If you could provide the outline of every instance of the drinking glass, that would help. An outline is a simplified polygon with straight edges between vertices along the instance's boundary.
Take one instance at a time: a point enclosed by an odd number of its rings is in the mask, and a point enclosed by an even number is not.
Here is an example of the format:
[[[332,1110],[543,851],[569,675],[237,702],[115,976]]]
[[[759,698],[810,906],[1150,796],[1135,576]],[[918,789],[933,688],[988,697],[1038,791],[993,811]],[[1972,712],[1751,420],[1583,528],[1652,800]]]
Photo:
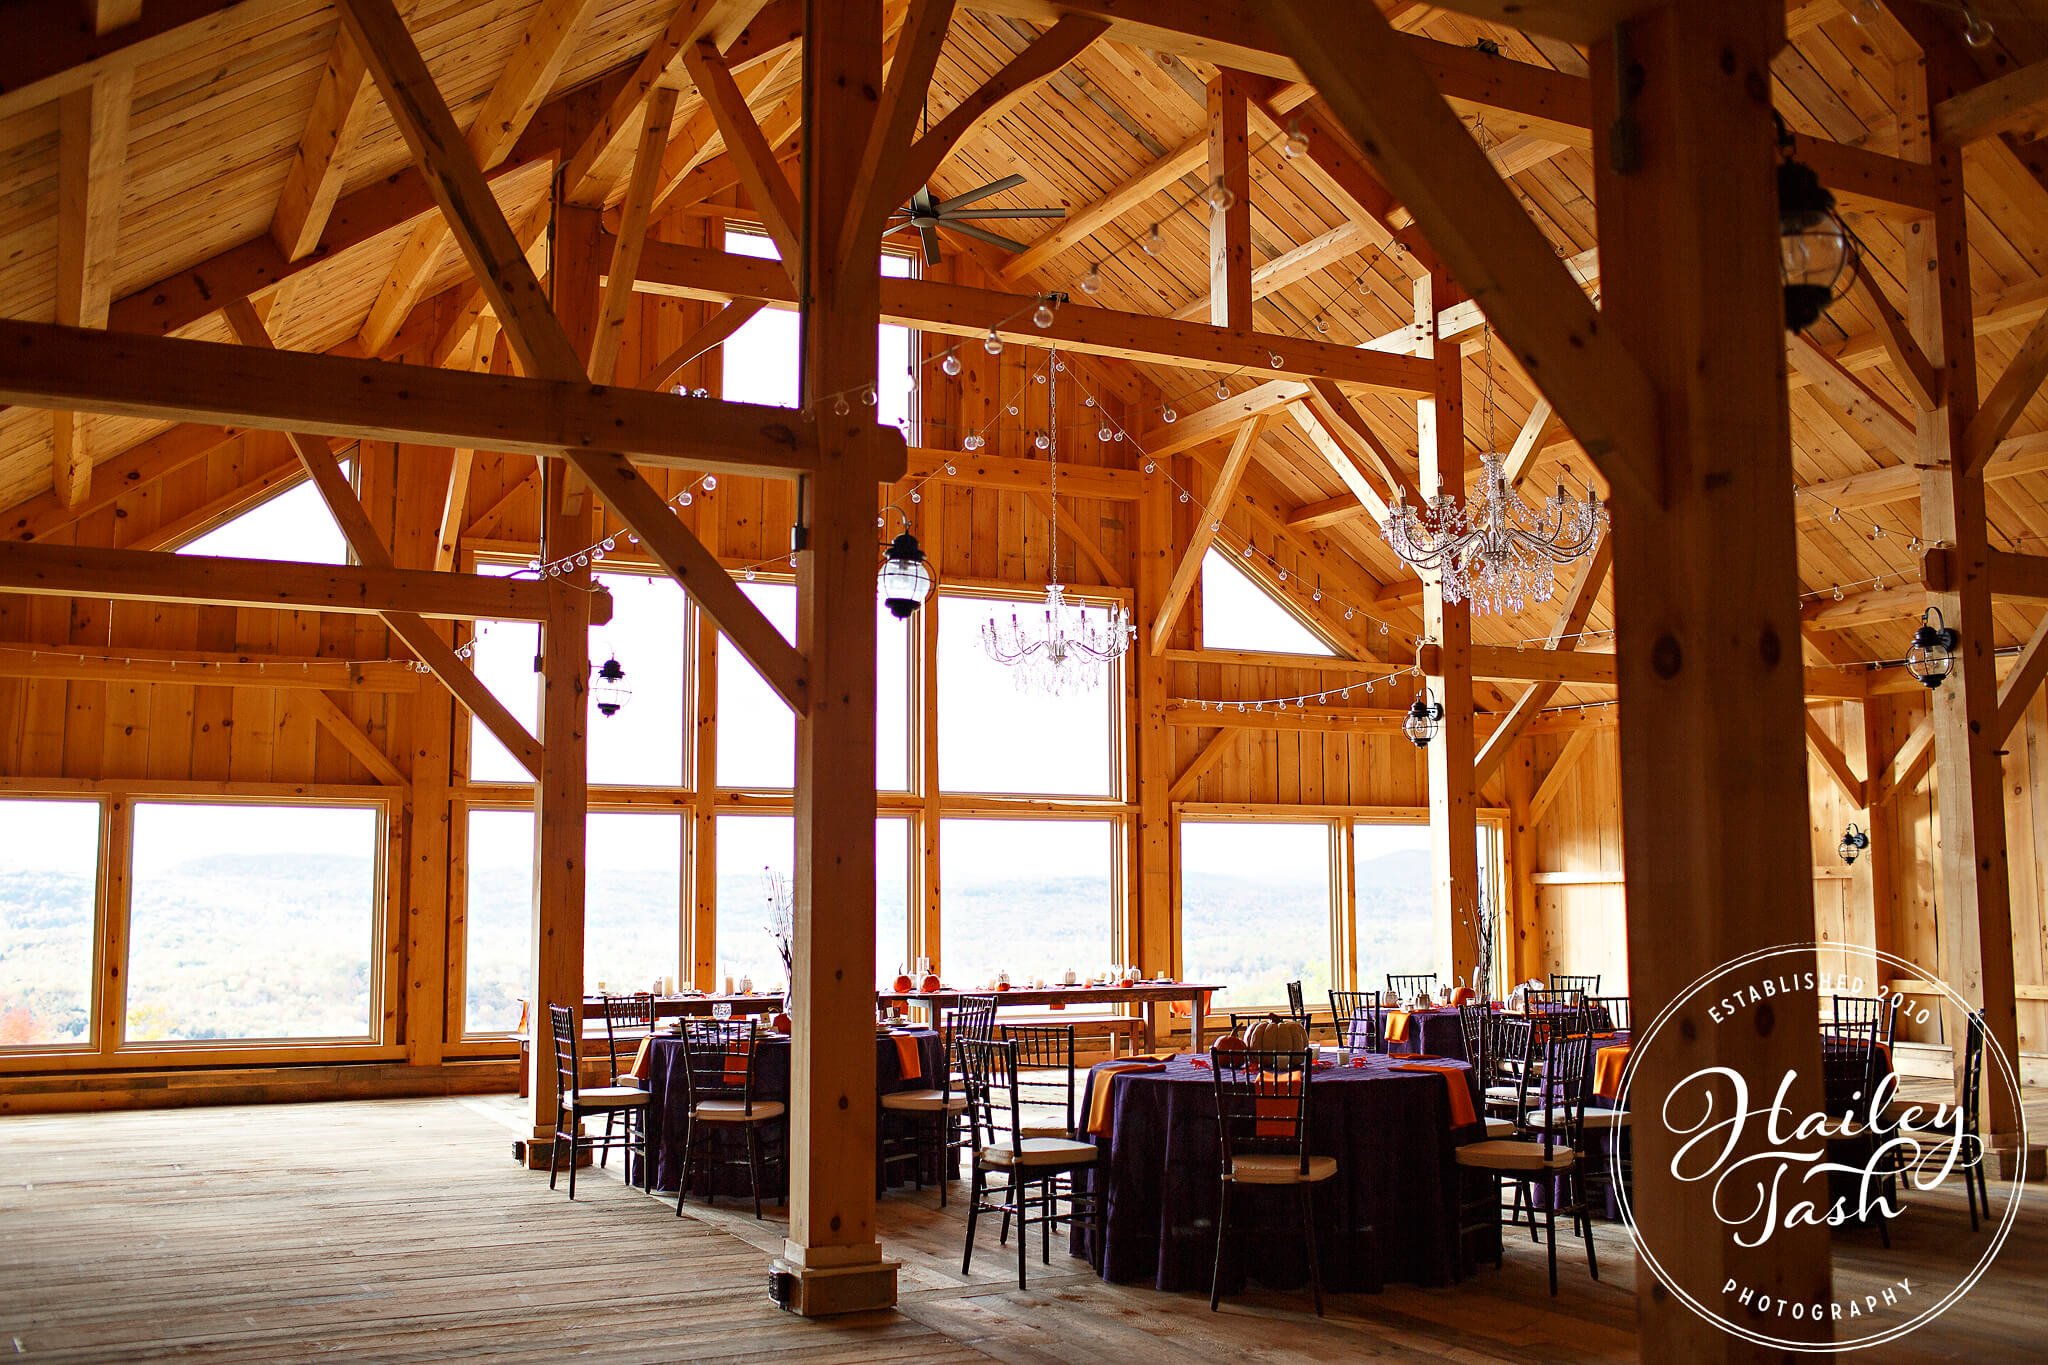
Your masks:
[[[729,1002],[720,1001],[712,1005],[711,1013],[714,1020],[725,1021],[731,1019],[732,1007]]]

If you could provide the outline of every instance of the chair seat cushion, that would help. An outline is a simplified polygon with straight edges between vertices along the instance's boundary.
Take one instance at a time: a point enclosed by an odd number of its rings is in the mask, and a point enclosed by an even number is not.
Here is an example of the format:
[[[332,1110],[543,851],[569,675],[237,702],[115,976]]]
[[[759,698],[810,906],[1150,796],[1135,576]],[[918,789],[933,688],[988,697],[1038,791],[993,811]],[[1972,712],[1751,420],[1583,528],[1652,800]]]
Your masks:
[[[1630,1126],[1630,1116],[1627,1111],[1587,1108],[1582,1111],[1581,1125],[1587,1131],[1607,1131]],[[1526,1126],[1540,1130],[1556,1127],[1562,1130],[1566,1121],[1565,1110],[1557,1109],[1546,1112],[1532,1111],[1523,1119]]]
[[[650,1098],[650,1092],[634,1087],[615,1086],[585,1088],[572,1092],[568,1098],[571,1103],[582,1109],[619,1109],[646,1105]]]
[[[888,1093],[881,1096],[881,1105],[885,1110],[922,1113],[962,1113],[968,1107],[965,1095],[955,1094],[949,1095],[938,1089],[923,1089]]]
[[[699,1102],[692,1110],[692,1117],[709,1122],[747,1123],[780,1117],[785,1111],[785,1104],[775,1101],[753,1101],[750,1112],[745,1104],[738,1100],[714,1099]]]
[[[1336,1159],[1324,1156],[1308,1156],[1305,1175],[1298,1158],[1282,1154],[1252,1154],[1236,1156],[1232,1161],[1230,1172],[1224,1177],[1237,1183],[1263,1185],[1287,1185],[1319,1183],[1334,1176],[1337,1170]]]
[[[1494,1085],[1486,1087],[1485,1094],[1486,1099],[1490,1101],[1513,1101],[1519,1098],[1522,1092],[1516,1086],[1506,1085]]]
[[[1072,1130],[1063,1120],[1026,1120],[1019,1130],[1020,1135],[1026,1138],[1068,1138]]]
[[[1513,1120],[1501,1117],[1487,1117],[1482,1120],[1486,1139],[1499,1139],[1512,1137],[1517,1131],[1517,1125]]]
[[[1098,1155],[1098,1149],[1091,1143],[1056,1137],[1029,1137],[1020,1139],[1021,1158],[1006,1145],[983,1147],[979,1154],[984,1166],[1004,1168],[1019,1164],[1025,1167],[1083,1165],[1092,1163]]]
[[[1505,1140],[1484,1140],[1460,1147],[1456,1151],[1457,1165],[1483,1169],[1505,1171],[1534,1171],[1568,1169],[1574,1164],[1576,1156],[1569,1148],[1554,1148],[1547,1157],[1541,1142]]]
[[[641,1079],[629,1073],[620,1073],[613,1078],[612,1088],[645,1090],[646,1086]]]

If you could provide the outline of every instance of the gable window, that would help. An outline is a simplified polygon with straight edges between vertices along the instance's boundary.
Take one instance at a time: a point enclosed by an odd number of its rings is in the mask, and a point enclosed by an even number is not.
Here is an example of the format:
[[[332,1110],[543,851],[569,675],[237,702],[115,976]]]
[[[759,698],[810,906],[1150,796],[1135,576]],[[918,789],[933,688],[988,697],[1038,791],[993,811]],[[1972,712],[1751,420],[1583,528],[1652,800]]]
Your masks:
[[[1201,640],[1204,648],[1286,653],[1330,657],[1335,652],[1266,588],[1225,555],[1212,548],[1205,553],[1201,571]]]
[[[337,565],[349,563],[350,552],[346,540],[313,483],[308,479],[297,482],[211,530],[179,546],[177,553]],[[352,464],[343,462],[344,477],[353,477]]]

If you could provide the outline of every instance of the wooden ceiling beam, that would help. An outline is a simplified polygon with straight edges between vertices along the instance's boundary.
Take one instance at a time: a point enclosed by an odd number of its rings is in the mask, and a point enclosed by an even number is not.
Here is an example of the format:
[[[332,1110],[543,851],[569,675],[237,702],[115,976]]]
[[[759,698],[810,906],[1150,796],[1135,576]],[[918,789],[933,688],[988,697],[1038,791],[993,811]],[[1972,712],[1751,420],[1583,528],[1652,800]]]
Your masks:
[[[663,150],[667,141],[677,97],[675,90],[664,88],[654,91],[648,101],[640,141],[621,212],[621,224],[613,249],[600,301],[587,372],[592,381],[603,385],[613,383],[642,250],[648,236],[648,222]]]
[[[108,71],[83,88],[67,92],[59,101],[59,138],[56,319],[61,325],[104,329],[109,318],[135,69],[124,65]],[[52,411],[52,482],[64,502],[75,506],[87,496],[93,465],[82,412],[61,409]]]
[[[908,451],[906,478],[921,481],[944,474],[945,480],[958,486],[1033,493],[1049,493],[1049,463],[1043,459],[1007,459],[986,448],[974,454],[919,446]],[[1057,468],[1063,496],[1115,502],[1134,502],[1142,496],[1146,476],[1134,469],[1074,464],[1062,460]]]
[[[374,102],[366,68],[345,30],[338,33],[325,65],[300,141],[273,212],[269,232],[288,261],[298,261],[315,250],[344,183],[347,160],[362,132]]]
[[[2048,678],[2048,615],[2044,615],[2018,656],[2011,670],[2000,686],[1994,739],[2001,744],[2013,734],[2044,680]]]
[[[1801,604],[1802,622],[1819,629],[1842,630],[1918,615],[1926,604],[1926,590],[1917,583],[1907,583],[1879,589],[1873,588],[1846,594],[1838,602],[1829,594]]]
[[[130,70],[181,49],[199,47],[218,35],[278,16],[296,7],[296,0],[151,0],[130,22],[102,30],[97,22],[80,22],[78,7],[51,1],[10,6],[0,25],[0,119],[10,118],[84,88],[119,68]]]
[[[1822,351],[1803,333],[1790,333],[1787,339],[1787,355],[1794,369],[1806,376],[1843,422],[1845,432],[1867,439],[1879,450],[1900,452],[1914,448],[1916,427],[1832,357]]]
[[[1979,474],[2048,376],[2048,316],[2044,316],[2030,331],[1971,420],[1963,439],[1967,473]]]
[[[1056,310],[1052,325],[1041,329],[1030,321],[1035,296],[918,279],[890,277],[881,281],[883,321],[955,336],[980,337],[992,330],[1004,340],[1028,346],[1058,345],[1068,350],[1200,370],[1237,370],[1418,392],[1428,384],[1428,365],[1408,357],[1386,356],[1336,344],[1090,307],[1072,301]],[[675,243],[648,242],[637,287],[644,292],[718,301],[752,297],[784,310],[795,307],[794,289],[776,262]]]
[[[2024,140],[2033,140],[2048,132],[2048,61],[2038,61],[1942,99],[1933,111],[1936,139],[1958,147],[1973,141],[2010,132]]]
[[[1597,312],[1432,81],[1430,74],[1379,13],[1369,7],[1352,14],[1300,3],[1268,6],[1273,19],[1354,142],[1377,153],[1380,171],[1452,272],[1482,306],[1622,500],[1645,507],[1661,503],[1656,404],[1647,376],[1611,332],[1599,328]]]
[[[1160,424],[1142,434],[1138,444],[1154,458],[1182,452],[1232,433],[1248,421],[1277,410],[1303,397],[1311,388],[1304,380],[1270,380],[1215,402],[1191,414],[1177,414],[1174,422]]]
[[[29,594],[244,607],[274,607],[358,615],[408,611],[435,619],[543,621],[560,586],[506,577],[438,573],[422,570],[320,565],[294,562],[0,541],[0,590]],[[594,622],[610,620],[610,596],[601,591],[593,598]]]
[[[683,368],[726,341],[766,305],[758,300],[729,301],[674,348],[651,365],[639,382],[640,387],[659,390],[668,388]]]
[[[490,293],[499,321],[525,372],[563,385],[589,384],[584,362],[523,254],[492,193],[483,172],[456,131],[452,116],[415,44],[387,0],[344,0],[342,14],[369,60],[372,73],[476,275]],[[619,449],[619,442],[567,448],[563,455],[789,706],[800,716],[808,711],[807,664]],[[903,465],[892,444],[901,433],[879,427],[871,444],[874,478],[881,483],[900,477]],[[632,390],[595,390],[615,403]],[[666,395],[643,394],[664,404],[683,401]],[[710,400],[688,400],[710,410]]]
[[[1919,471],[1911,465],[1896,465],[1830,480],[1817,481],[1804,487],[1805,495],[1798,500],[1797,514],[1802,521],[1825,519],[1832,508],[1855,510],[1920,499]],[[2048,468],[2048,433],[2031,433],[2005,440],[1983,470],[1986,480],[2012,479]]]
[[[218,656],[188,652],[157,651],[145,653],[126,646],[113,658],[106,651],[74,646],[0,645],[0,677],[20,679],[61,679],[69,681],[211,686],[273,690],[307,688],[400,695],[419,691],[420,679],[410,660],[346,661],[315,657]]]
[[[99,413],[450,446],[468,446],[551,457],[593,449],[624,448],[647,464],[793,476],[810,469],[816,441],[788,409],[593,386],[589,383],[474,374],[436,368],[294,352],[253,352],[246,347],[0,320],[0,400],[39,406],[72,406]]]
[[[1161,655],[1170,641],[1174,622],[1199,578],[1203,560],[1214,539],[1214,527],[1222,522],[1235,498],[1239,482],[1254,457],[1256,444],[1268,418],[1259,416],[1240,428],[1231,448],[1218,470],[1188,545],[1183,550],[1149,631],[1151,653]]]
[[[1255,268],[1250,277],[1251,294],[1254,299],[1264,297],[1312,275],[1373,245],[1376,233],[1364,223],[1346,222],[1276,256]],[[1176,312],[1174,316],[1183,320],[1205,317],[1210,313],[1210,295],[1206,293]]]
[[[775,246],[786,273],[793,275],[800,268],[801,250],[798,236],[801,226],[801,212],[795,189],[781,169],[769,140],[753,115],[715,44],[699,41],[684,50],[683,61],[707,107],[711,110],[741,183]],[[653,118],[652,101],[644,118]]]
[[[893,182],[893,167],[906,155],[913,144],[920,115],[927,107],[933,75],[952,20],[956,0],[912,0],[902,27],[908,44],[899,43],[892,58],[885,58],[887,73],[878,111],[865,144],[856,183],[866,188],[848,208],[848,217],[841,230],[841,240],[850,246],[877,240],[890,213],[901,204],[887,193]]]
[[[1855,773],[1847,757],[1812,712],[1805,713],[1805,730],[1808,749],[1821,761],[1824,768],[1848,798],[1851,806],[1860,810],[1866,808],[1868,796],[1868,781]]]
[[[904,203],[928,181],[943,160],[974,127],[1009,110],[1041,82],[1056,73],[1106,33],[1110,26],[1104,19],[1065,14],[950,111],[905,151],[899,163],[890,169],[891,204]]]
[[[1867,259],[1859,255],[1851,279],[1856,296],[1879,319],[1875,336],[1892,364],[1894,374],[1919,413],[1932,412],[1937,405],[1939,396],[1939,377],[1902,316],[1873,277]]]
[[[1247,77],[1227,70],[1218,72],[1207,84],[1206,107],[1208,134],[1207,170],[1211,195],[1222,194],[1222,203],[1212,203],[1209,216],[1207,320],[1217,326],[1245,329],[1252,328],[1253,278],[1251,239],[1250,120]]]

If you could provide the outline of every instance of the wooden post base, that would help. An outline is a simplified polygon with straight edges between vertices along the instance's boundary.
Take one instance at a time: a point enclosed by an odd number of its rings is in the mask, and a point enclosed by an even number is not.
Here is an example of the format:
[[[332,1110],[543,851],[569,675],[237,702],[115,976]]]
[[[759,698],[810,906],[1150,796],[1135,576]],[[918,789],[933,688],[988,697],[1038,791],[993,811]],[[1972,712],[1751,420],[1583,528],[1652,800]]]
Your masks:
[[[514,1140],[512,1147],[513,1159],[530,1170],[545,1171],[550,1168],[553,1141],[549,1138]],[[575,1163],[579,1168],[591,1166],[595,1157],[589,1147],[578,1147]]]
[[[899,1263],[887,1260],[852,1266],[815,1268],[799,1266],[779,1257],[770,1262],[769,1296],[779,1307],[804,1317],[822,1317],[888,1309],[896,1305]]]

